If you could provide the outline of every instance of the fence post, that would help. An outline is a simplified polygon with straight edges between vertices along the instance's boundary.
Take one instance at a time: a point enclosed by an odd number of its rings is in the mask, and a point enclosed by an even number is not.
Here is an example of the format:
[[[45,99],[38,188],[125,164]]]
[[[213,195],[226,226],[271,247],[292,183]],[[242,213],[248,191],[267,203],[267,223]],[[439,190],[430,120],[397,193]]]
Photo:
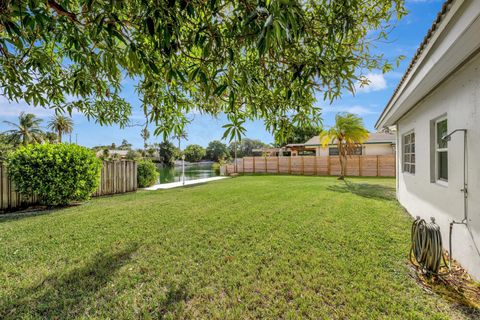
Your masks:
[[[359,164],[358,162],[359,168],[359,176],[362,176],[362,163],[361,159],[362,161],[362,156],[359,156]]]
[[[301,164],[302,162],[302,175],[306,174],[304,172],[304,158],[302,155],[301,160],[302,158]]]
[[[265,173],[269,172],[268,171],[267,168],[268,170],[267,165],[267,158],[265,155],[264,159],[265,167]]]
[[[113,190],[112,190],[115,195],[117,192],[117,176],[116,172],[117,162],[114,162],[112,168],[113,184]],[[121,161],[120,159],[119,161]]]
[[[0,163],[0,210],[3,210],[3,197],[4,193],[3,186],[3,165],[4,164]]]
[[[379,157],[377,154],[376,159],[376,175],[378,178],[379,174]]]
[[[256,171],[255,164],[255,156],[253,156],[253,173],[257,172]]]
[[[330,176],[331,174],[331,162],[330,155],[328,155],[327,158],[327,175]]]
[[[138,186],[137,178],[138,172],[137,174],[138,165],[136,161],[135,161],[133,166],[134,168],[134,186],[135,186],[134,190],[137,190]]]
[[[245,160],[246,159],[242,158],[242,173],[245,173]]]
[[[314,159],[314,175],[316,176],[318,175],[317,162],[317,157],[315,154]]]
[[[279,156],[277,156],[277,174],[281,173],[280,172],[279,163]]]
[[[291,160],[292,156],[290,154],[289,161],[289,168],[288,173],[291,174]]]

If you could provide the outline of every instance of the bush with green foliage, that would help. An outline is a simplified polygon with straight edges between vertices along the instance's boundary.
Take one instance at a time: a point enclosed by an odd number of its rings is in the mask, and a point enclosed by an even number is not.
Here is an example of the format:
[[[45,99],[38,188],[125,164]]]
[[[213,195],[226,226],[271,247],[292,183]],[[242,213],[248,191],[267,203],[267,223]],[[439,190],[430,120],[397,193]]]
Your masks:
[[[220,172],[221,164],[217,162],[216,162],[212,164],[212,168],[216,175],[220,175]]]
[[[128,150],[128,152],[126,154],[125,159],[130,160],[134,160],[138,159],[142,156],[140,152],[133,150]]]
[[[188,145],[183,152],[185,156],[185,160],[191,162],[197,162],[201,160],[205,157],[206,153],[205,149],[201,146],[196,144],[191,144],[193,145]]]
[[[178,154],[177,153],[176,148],[172,143],[168,141],[165,141],[159,144],[158,145],[158,150],[160,163],[161,163],[166,166],[170,167],[174,165],[175,163],[175,159]]]
[[[10,177],[21,194],[33,194],[38,196],[41,203],[49,206],[66,205],[74,201],[82,201],[87,200],[99,185],[102,162],[96,157],[94,152],[86,148],[73,144],[50,144],[38,144],[21,147],[9,155],[7,163]]]
[[[138,187],[142,188],[151,186],[157,182],[159,174],[157,170],[156,165],[150,160],[144,159],[137,162],[137,179]]]
[[[320,126],[309,125],[305,126],[292,126],[287,129],[284,133],[274,133],[275,139],[275,145],[281,147],[279,146],[284,146],[288,144],[297,143],[304,143],[313,137],[318,136],[322,132],[322,128]]]
[[[241,158],[246,157],[253,156],[254,154],[253,150],[256,149],[268,148],[270,146],[267,144],[262,142],[262,141],[254,139],[245,138],[240,141],[236,142],[237,143],[233,142],[230,143],[228,148],[229,148],[230,157],[234,159],[235,151],[235,146],[237,150],[237,158]]]
[[[206,158],[212,161],[218,162],[220,160],[225,160],[229,159],[230,156],[229,151],[226,145],[220,141],[216,140],[214,140],[209,143],[206,149]]]

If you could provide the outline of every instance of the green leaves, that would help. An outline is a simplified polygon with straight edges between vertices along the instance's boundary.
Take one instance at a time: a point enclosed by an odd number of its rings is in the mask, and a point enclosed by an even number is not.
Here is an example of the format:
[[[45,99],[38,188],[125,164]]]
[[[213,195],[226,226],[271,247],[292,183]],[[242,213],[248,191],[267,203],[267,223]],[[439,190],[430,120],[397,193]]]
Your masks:
[[[221,84],[223,85],[219,85],[215,90],[214,92],[213,90],[213,94],[215,94],[217,96],[221,96],[223,92],[227,89],[228,85],[226,84]]]
[[[329,102],[352,90],[361,70],[392,71],[392,62],[369,50],[376,40],[383,40],[391,28],[389,21],[405,14],[403,0],[379,0],[374,7],[359,1],[301,1],[297,0],[265,1],[202,0],[154,1],[134,0],[128,1],[92,0],[50,1],[48,7],[41,0],[26,1],[7,1],[0,14],[0,93],[12,101],[23,100],[36,106],[72,111],[77,110],[101,124],[127,124],[131,106],[120,97],[121,83],[125,76],[138,81],[137,91],[150,121],[157,125],[155,133],[167,136],[185,122],[186,115],[194,108],[204,114],[242,114],[243,119],[262,118],[269,130],[286,130],[300,119],[316,119],[320,113],[314,106],[316,93]]]
[[[151,160],[143,159],[137,162],[137,181],[138,187],[142,188],[149,187],[157,183],[159,175],[156,165]]]
[[[147,17],[145,21],[147,28],[148,31],[151,37],[152,35],[152,38],[155,34],[155,28],[153,19],[151,17]]]
[[[222,140],[228,138],[229,142],[230,142],[235,139],[238,141],[241,141],[241,137],[246,134],[246,130],[243,126],[245,122],[245,119],[241,119],[236,115],[230,115],[228,119],[232,122],[223,126],[221,126],[225,129],[226,129],[222,137]]]
[[[33,194],[39,197],[40,201],[49,206],[66,205],[74,201],[83,201],[89,199],[92,193],[97,189],[100,178],[101,162],[95,155],[94,152],[86,148],[73,144],[47,144],[31,145],[17,149],[8,156],[8,165],[9,175],[21,194]]]
[[[206,153],[206,151],[202,146],[195,144],[190,144],[192,145],[188,145],[183,151],[184,156],[185,154],[185,160],[189,162],[197,162],[201,160],[205,157]]]

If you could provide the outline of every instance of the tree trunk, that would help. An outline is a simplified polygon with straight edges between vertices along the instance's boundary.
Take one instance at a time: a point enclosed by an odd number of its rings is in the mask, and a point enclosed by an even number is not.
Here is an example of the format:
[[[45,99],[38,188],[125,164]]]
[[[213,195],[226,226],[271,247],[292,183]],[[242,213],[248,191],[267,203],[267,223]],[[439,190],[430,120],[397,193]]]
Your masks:
[[[59,129],[58,134],[58,143],[62,143],[62,133]]]
[[[341,170],[340,176],[339,176],[338,180],[343,180],[345,179],[346,171],[346,163],[347,159],[345,147],[342,142],[342,139],[338,139],[337,147],[339,152],[339,158]]]
[[[234,172],[237,173],[237,140],[235,136],[234,147]]]
[[[339,178],[337,179],[341,180],[344,180],[346,175],[346,167],[347,157],[343,155],[341,155],[339,156],[341,168],[341,174]]]

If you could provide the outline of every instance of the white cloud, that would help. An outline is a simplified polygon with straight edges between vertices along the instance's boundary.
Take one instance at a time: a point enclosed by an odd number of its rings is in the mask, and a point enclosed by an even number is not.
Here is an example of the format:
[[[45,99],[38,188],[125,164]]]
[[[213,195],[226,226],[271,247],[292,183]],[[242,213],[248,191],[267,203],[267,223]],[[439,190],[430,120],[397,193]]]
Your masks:
[[[369,73],[368,74],[364,76],[369,81],[369,85],[363,85],[363,87],[359,81],[355,86],[355,88],[356,92],[364,92],[366,93],[375,91],[379,91],[387,88],[387,83],[383,73]]]
[[[46,117],[54,115],[54,111],[50,109],[39,107],[35,107],[28,105],[25,101],[21,100],[18,102],[14,102],[16,101],[11,102],[6,98],[0,95],[0,117],[16,117],[22,112],[32,113],[40,117]]]
[[[377,113],[373,111],[368,108],[365,107],[360,105],[355,105],[351,106],[330,106],[322,108],[323,113],[336,113],[343,112],[352,113],[358,115],[374,114]]]
[[[45,118],[55,115],[55,111],[53,109],[45,108],[40,106],[36,107],[27,103],[23,100],[19,100],[18,102],[13,101],[9,101],[6,97],[0,95],[0,118],[6,118],[17,117],[22,112],[30,113],[34,114],[39,117]],[[72,110],[72,116],[83,116],[78,110]],[[67,95],[67,101],[73,101],[73,97]]]

